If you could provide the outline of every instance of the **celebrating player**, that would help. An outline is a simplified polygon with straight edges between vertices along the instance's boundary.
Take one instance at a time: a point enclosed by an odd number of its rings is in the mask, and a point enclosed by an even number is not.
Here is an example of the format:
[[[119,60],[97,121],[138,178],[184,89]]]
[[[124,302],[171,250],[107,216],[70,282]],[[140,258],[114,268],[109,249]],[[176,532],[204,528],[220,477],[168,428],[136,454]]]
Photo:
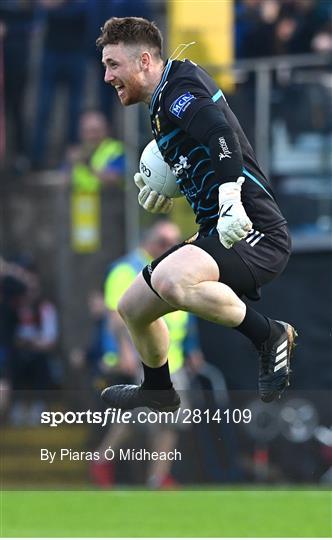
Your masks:
[[[260,299],[260,287],[281,274],[289,259],[291,244],[286,222],[277,204],[269,181],[261,170],[254,153],[239,123],[213,79],[200,67],[190,61],[162,60],[162,35],[156,25],[142,18],[110,18],[103,26],[97,45],[102,48],[102,61],[105,67],[105,82],[113,85],[123,106],[143,102],[148,105],[153,133],[163,157],[178,177],[180,188],[195,213],[199,231],[194,237],[173,247],[146,267],[119,301],[118,310],[124,320],[143,362],[144,380],[140,386],[118,385],[104,389],[102,396],[109,406],[127,409],[144,406],[163,411],[176,410],[180,404],[180,398],[173,388],[169,373],[167,358],[169,335],[162,316],[174,310],[189,311],[203,318],[237,330],[252,341],[259,353],[259,395],[266,403],[277,398],[289,384],[290,359],[296,333],[290,324],[265,317],[244,303],[240,298]],[[134,180],[139,189],[138,202],[146,210],[153,213],[170,211],[172,200],[151,190],[138,172]]]

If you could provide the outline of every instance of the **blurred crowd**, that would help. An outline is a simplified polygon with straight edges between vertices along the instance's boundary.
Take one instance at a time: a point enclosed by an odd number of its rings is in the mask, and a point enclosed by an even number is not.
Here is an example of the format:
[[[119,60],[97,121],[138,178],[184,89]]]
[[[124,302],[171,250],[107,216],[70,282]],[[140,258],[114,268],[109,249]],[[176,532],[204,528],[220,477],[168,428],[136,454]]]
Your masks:
[[[275,55],[311,53],[316,52],[332,52],[332,4],[325,0],[237,0],[235,17],[236,27],[235,37],[236,41],[236,55],[237,59],[263,57]]]
[[[1,125],[1,131],[7,130],[7,152],[14,157],[12,163],[16,171],[37,170],[57,166],[61,152],[54,156],[54,140],[57,132],[62,131],[61,148],[77,144],[79,136],[79,116],[93,94],[91,105],[105,115],[106,119],[117,127],[115,118],[118,105],[116,95],[103,83],[103,70],[95,44],[101,26],[106,19],[112,16],[141,16],[158,21],[162,12],[165,16],[166,4],[156,3],[151,0],[57,0],[0,0],[0,55],[3,59],[4,69],[4,95],[6,126]],[[330,3],[323,0],[235,0],[235,50],[237,59],[276,55],[332,51],[332,9]],[[54,114],[59,94],[63,97],[61,116],[64,125],[59,127],[59,120]],[[92,90],[87,98],[87,86],[93,86]]]
[[[106,19],[113,16],[123,16],[132,15],[153,18],[153,2],[143,0],[138,3],[132,0],[0,0],[0,44],[4,67],[4,92],[7,139],[13,145],[5,150],[14,156],[14,167],[19,173],[29,169],[38,170],[54,165],[54,156],[49,157],[49,141],[54,139],[54,131],[57,126],[54,111],[59,93],[65,91],[66,95],[63,116],[65,127],[62,141],[67,145],[75,145],[78,141],[79,116],[87,103],[87,86],[91,77],[95,79],[94,101],[93,106],[102,112],[108,120],[114,113],[115,101],[112,93],[103,82],[103,70],[95,44],[100,28]],[[29,100],[29,112],[26,111],[26,100]],[[28,95],[32,86],[34,96]]]
[[[57,310],[53,302],[45,296],[39,270],[30,254],[22,254],[10,260],[6,260],[0,256],[0,378],[1,398],[0,415],[10,419],[14,425],[36,424],[40,423],[40,412],[43,408],[46,400],[50,398],[49,391],[57,388],[59,384],[59,374],[56,358],[59,331]]]

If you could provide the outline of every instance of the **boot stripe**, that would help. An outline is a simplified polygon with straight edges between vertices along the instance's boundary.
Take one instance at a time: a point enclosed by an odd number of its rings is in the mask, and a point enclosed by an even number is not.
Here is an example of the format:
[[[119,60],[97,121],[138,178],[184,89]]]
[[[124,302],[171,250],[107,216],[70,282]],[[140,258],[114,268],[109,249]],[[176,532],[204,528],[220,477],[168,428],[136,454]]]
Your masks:
[[[287,347],[288,342],[287,338],[282,344],[278,346],[277,350],[277,354],[281,352],[283,349]]]
[[[278,355],[276,357],[275,363],[277,363],[283,358],[287,357],[287,349],[286,349]]]
[[[278,370],[287,365],[287,359],[282,362],[278,364],[274,367],[274,372],[278,371]]]

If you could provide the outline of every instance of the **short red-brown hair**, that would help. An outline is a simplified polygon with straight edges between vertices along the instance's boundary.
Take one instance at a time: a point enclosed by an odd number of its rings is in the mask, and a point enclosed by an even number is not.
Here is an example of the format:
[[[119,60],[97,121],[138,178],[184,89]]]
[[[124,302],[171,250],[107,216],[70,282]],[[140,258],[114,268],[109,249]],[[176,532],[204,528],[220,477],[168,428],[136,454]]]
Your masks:
[[[97,47],[104,47],[109,44],[117,44],[121,42],[127,45],[146,45],[156,50],[157,55],[161,56],[162,46],[163,40],[161,32],[154,22],[151,22],[146,19],[137,17],[127,17],[121,18],[113,17],[107,20],[101,29],[101,34],[96,41]]]

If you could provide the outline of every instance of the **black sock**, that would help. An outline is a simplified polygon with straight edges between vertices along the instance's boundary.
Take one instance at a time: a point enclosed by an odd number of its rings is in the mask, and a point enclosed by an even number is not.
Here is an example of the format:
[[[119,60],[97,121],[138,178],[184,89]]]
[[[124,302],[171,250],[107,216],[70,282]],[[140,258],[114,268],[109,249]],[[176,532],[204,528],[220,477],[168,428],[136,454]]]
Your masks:
[[[269,337],[270,335],[270,326],[269,319],[257,312],[249,306],[246,306],[246,314],[243,321],[239,326],[234,328],[250,339],[258,349]]]
[[[160,367],[152,368],[148,366],[142,362],[144,373],[144,379],[143,386],[148,389],[163,390],[172,388],[172,382],[170,378],[169,368],[167,360],[166,363]]]

